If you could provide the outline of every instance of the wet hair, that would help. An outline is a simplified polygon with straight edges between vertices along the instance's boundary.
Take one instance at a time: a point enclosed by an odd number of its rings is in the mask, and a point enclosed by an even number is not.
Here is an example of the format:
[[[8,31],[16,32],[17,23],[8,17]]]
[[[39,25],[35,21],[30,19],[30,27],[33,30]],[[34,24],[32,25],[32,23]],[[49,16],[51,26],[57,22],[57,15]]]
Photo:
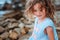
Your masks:
[[[39,9],[45,8],[46,12],[46,16],[50,18],[54,21],[54,14],[55,8],[51,0],[32,0],[34,1],[30,0],[26,3],[26,8],[25,6],[26,10],[25,12],[28,14],[33,14],[33,8],[36,3],[40,3],[41,4],[41,8]]]

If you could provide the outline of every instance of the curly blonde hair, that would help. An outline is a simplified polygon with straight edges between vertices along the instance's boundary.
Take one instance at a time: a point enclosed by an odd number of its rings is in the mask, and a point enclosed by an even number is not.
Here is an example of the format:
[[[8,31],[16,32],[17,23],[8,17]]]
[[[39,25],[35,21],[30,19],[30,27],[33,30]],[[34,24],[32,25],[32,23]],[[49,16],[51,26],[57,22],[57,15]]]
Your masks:
[[[25,13],[26,11],[27,15],[29,14],[33,14],[33,7],[36,3],[40,3],[41,5],[41,9],[44,8],[45,8],[46,12],[46,16],[49,17],[54,21],[54,14],[55,8],[51,0],[32,0],[34,1],[30,0],[26,3],[26,8]]]

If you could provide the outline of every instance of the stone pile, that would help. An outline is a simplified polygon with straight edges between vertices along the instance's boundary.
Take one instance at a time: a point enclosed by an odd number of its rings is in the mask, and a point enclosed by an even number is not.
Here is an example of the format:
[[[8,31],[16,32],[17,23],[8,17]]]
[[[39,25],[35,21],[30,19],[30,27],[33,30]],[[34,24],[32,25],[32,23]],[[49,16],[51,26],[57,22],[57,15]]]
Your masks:
[[[9,17],[8,15],[4,18],[6,19],[1,20],[0,23],[0,40],[22,40],[28,40],[29,36],[30,35],[32,35],[30,34],[29,33],[31,30],[31,33],[32,33],[31,29],[33,29],[33,25],[34,21],[32,23],[32,21],[27,19],[26,17],[22,16],[16,16],[14,13],[14,16]],[[26,37],[28,38],[24,39],[24,36],[23,39],[20,38],[25,35],[27,35],[28,36]],[[16,20],[17,17],[20,17],[19,20]],[[28,35],[26,34],[29,34],[29,35]],[[19,15],[19,14],[18,13],[18,15]],[[33,20],[34,20],[34,19],[33,18]]]

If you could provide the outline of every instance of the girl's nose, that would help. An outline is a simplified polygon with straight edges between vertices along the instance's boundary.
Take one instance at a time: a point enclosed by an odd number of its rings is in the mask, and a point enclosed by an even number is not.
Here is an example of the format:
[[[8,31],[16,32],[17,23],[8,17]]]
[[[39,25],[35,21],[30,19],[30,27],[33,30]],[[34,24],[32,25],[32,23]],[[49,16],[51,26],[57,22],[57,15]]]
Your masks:
[[[38,14],[41,14],[40,10],[39,12],[38,10]]]

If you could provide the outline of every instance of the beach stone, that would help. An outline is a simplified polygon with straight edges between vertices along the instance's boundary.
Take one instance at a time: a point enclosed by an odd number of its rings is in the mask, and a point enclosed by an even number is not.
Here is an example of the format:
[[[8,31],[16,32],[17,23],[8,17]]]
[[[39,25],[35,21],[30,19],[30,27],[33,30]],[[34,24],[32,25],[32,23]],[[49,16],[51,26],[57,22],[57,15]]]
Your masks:
[[[0,40],[3,40],[1,37]]]
[[[1,25],[0,28],[0,33],[4,32],[5,30]]]
[[[16,31],[18,34],[22,34],[19,32],[21,32],[20,28],[16,28],[12,31]]]
[[[26,27],[33,28],[34,26],[34,24],[30,24],[32,25],[25,25]]]
[[[1,26],[5,28],[5,26],[6,28],[9,23],[10,22],[8,22],[2,21],[0,24]]]
[[[13,18],[9,18],[4,21],[6,22],[13,22],[17,21],[17,20]]]
[[[4,39],[8,38],[9,34],[8,32],[4,32],[4,33],[0,35],[0,38]]]
[[[18,26],[22,29],[25,25],[25,24],[21,22]]]
[[[27,27],[23,27],[21,30],[21,34],[24,35],[28,33],[30,28]]]
[[[18,34],[16,31],[9,31],[9,38],[13,39],[17,39],[19,35]]]
[[[9,23],[8,26],[8,28],[13,28],[18,27],[18,23]]]

